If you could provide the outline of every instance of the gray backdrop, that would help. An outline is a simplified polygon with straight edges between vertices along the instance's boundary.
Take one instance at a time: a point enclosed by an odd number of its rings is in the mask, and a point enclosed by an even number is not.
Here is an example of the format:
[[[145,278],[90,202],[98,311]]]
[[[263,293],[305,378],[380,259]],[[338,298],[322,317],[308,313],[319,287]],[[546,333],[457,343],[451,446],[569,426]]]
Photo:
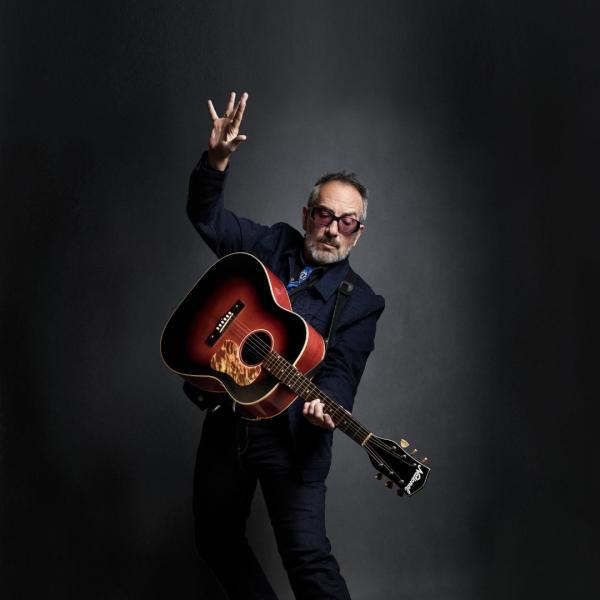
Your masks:
[[[229,207],[258,221],[300,223],[301,207],[315,178],[328,169],[353,168],[368,184],[372,198],[368,228],[352,256],[352,265],[388,302],[357,399],[356,416],[380,435],[408,438],[431,462],[429,485],[413,499],[399,499],[376,481],[363,451],[337,433],[328,500],[329,534],[354,598],[367,600],[589,597],[598,556],[591,514],[598,497],[592,419],[598,292],[597,210],[598,86],[597,11],[593,2],[454,1],[236,2],[167,1],[86,3],[61,0],[53,3],[3,2],[1,8],[2,246],[1,513],[2,595],[6,598],[221,598],[218,588],[194,554],[191,512],[191,475],[203,414],[182,395],[179,382],[163,366],[157,349],[161,330],[174,307],[213,259],[188,222],[184,211],[188,174],[205,146],[210,124],[204,102],[211,96],[221,109],[229,89],[251,93],[244,126],[248,140],[235,156],[228,191]],[[257,497],[249,534],[282,599],[291,599],[261,499]]]

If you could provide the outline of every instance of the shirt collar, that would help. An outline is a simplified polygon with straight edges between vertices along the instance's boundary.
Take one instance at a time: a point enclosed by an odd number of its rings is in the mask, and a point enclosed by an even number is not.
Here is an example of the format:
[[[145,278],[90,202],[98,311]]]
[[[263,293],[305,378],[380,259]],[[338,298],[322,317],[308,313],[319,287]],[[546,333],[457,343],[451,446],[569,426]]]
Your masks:
[[[324,272],[311,287],[317,291],[323,300],[327,301],[336,291],[348,273],[349,267],[349,262],[347,257],[341,261],[325,265],[319,265],[318,268],[322,268]],[[290,274],[295,272],[296,265],[296,261],[302,261],[302,254],[303,246],[298,249],[299,254],[292,254],[288,257]]]
[[[333,294],[335,293],[344,279],[347,275],[349,268],[349,262],[347,257],[341,261],[329,265],[325,267],[325,272],[313,286],[320,294],[325,301]]]

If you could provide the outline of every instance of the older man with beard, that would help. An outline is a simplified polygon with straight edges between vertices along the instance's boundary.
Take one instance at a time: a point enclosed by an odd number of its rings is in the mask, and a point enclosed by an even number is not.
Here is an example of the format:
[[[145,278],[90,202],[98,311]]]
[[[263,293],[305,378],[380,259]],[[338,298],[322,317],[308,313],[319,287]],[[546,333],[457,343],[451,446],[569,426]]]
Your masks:
[[[285,413],[269,420],[249,421],[237,417],[231,402],[221,397],[210,399],[197,456],[194,485],[194,506],[196,542],[200,556],[210,565],[230,600],[277,599],[249,545],[244,532],[258,481],[261,486],[278,547],[296,599],[347,600],[350,596],[325,532],[325,479],[330,469],[333,422],[320,401],[294,403]],[[236,105],[232,92],[223,115],[219,116],[210,100],[208,104],[212,125],[208,148],[190,177],[188,216],[204,240],[219,257],[238,251],[250,252],[264,262],[286,285],[295,312],[303,317],[328,340],[326,356],[313,380],[322,391],[350,411],[368,356],[373,349],[376,324],[385,303],[349,266],[348,255],[364,232],[367,206],[367,191],[353,173],[328,173],[317,181],[302,212],[303,235],[285,222],[267,226],[235,215],[224,207],[223,192],[232,153],[247,139],[239,132],[248,97],[245,93]],[[192,398],[198,393],[188,385],[185,392]]]

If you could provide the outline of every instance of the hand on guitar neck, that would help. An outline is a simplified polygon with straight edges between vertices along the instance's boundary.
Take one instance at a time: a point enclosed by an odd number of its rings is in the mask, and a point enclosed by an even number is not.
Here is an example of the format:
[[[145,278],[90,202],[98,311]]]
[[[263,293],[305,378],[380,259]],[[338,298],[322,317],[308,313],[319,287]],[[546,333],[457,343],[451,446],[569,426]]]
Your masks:
[[[324,405],[320,399],[316,399],[309,402],[305,402],[303,409],[303,414],[310,423],[316,426],[326,429],[333,430],[335,425],[330,415],[323,411]]]

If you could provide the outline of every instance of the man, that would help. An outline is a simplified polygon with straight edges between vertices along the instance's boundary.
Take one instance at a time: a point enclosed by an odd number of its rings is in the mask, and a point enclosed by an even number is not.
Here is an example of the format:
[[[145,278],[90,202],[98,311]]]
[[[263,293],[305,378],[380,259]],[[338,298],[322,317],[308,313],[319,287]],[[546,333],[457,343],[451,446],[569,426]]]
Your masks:
[[[293,590],[297,599],[347,599],[351,598],[325,533],[325,479],[330,468],[333,421],[319,400],[304,403],[298,400],[284,413],[272,419],[253,422],[239,418],[228,401],[209,413],[205,419],[196,465],[194,489],[194,504],[197,550],[214,571],[230,599],[277,599],[245,538],[245,528],[257,482],[260,482],[279,550]],[[318,181],[301,216],[305,236],[283,222],[267,227],[235,215],[223,207],[223,191],[232,154],[247,137],[239,133],[248,97],[245,93],[236,105],[232,92],[223,116],[219,117],[210,99],[208,105],[213,124],[208,148],[190,178],[188,215],[201,236],[219,257],[240,250],[256,255],[287,285],[294,309],[325,337],[331,333],[325,358],[313,382],[329,396],[350,411],[368,355],[373,350],[376,322],[384,307],[383,297],[376,295],[362,279],[351,272],[347,256],[363,234],[367,203],[366,190],[351,173],[328,174]],[[331,322],[342,288],[347,298],[332,330]]]

